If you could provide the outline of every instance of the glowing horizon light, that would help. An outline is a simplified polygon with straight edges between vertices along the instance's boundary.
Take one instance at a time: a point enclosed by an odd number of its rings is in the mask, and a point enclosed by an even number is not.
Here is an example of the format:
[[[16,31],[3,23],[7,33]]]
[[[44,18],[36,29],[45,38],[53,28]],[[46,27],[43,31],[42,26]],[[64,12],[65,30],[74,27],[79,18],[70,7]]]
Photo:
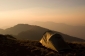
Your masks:
[[[11,0],[0,0],[0,5],[1,3],[0,8],[0,25],[3,25],[1,26],[0,27],[8,25],[17,24],[20,22],[25,23],[23,22],[32,21],[30,22],[35,21],[51,21],[61,23],[73,24],[71,25],[78,24],[76,25],[81,24],[79,25],[85,24],[84,22],[85,22],[85,0],[74,0],[76,1],[72,0],[68,0],[70,1],[66,0],[65,1],[63,0],[13,0],[15,1]],[[8,21],[12,20],[11,21],[11,22]],[[17,22],[12,22],[15,21]]]

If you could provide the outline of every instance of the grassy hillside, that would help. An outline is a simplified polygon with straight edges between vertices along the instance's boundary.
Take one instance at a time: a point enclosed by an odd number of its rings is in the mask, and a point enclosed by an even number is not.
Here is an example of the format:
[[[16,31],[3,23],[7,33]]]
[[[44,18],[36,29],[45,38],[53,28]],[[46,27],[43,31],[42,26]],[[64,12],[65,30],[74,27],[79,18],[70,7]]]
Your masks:
[[[67,56],[65,55],[70,56],[85,56],[85,43],[80,44],[82,43],[68,43],[68,44],[72,49],[72,51],[68,53],[58,53],[50,49],[46,48],[39,43],[39,41],[23,40],[22,42],[22,40],[18,40],[12,36],[10,35],[0,35],[0,56],[65,56],[63,55]]]

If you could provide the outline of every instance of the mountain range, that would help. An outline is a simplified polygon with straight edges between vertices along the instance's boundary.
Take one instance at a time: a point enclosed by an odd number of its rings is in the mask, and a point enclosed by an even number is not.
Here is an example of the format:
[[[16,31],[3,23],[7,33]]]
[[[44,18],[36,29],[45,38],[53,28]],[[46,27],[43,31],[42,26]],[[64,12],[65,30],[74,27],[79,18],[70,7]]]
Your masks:
[[[42,27],[34,25],[22,24],[18,24],[14,26],[6,29],[5,30],[1,29],[0,30],[0,34],[9,34],[14,36],[19,39],[23,39],[28,40],[26,39],[33,40],[40,40],[42,37],[44,32],[49,31],[47,30],[51,30],[43,27]],[[63,38],[67,41],[74,42],[85,42],[85,40],[75,37],[70,36],[66,34],[64,34],[60,32],[56,31],[57,33],[61,34]],[[52,31],[54,31],[53,29]]]
[[[41,26],[45,28],[46,28],[60,32],[71,36],[77,37],[83,39],[85,39],[85,26],[74,26],[62,23],[49,22],[40,22],[36,21],[38,22],[34,22],[30,24],[35,25]]]

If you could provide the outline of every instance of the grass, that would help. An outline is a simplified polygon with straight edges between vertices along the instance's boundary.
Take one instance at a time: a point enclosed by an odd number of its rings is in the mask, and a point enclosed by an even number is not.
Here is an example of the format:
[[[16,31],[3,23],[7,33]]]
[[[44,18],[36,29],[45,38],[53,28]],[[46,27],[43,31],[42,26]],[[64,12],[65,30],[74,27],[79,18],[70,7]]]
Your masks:
[[[0,56],[85,56],[85,43],[81,44],[82,43],[68,43],[68,44],[72,49],[72,51],[68,53],[59,53],[52,50],[43,46],[41,46],[43,45],[38,42],[40,41],[23,40],[18,40],[14,38],[10,38],[2,39],[2,37],[0,37]]]

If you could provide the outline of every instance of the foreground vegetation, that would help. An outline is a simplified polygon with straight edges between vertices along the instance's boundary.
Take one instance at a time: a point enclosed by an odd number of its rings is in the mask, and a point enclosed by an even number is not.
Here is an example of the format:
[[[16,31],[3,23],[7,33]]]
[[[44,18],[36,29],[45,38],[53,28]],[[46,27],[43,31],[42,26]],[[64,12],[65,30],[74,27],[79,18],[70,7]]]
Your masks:
[[[9,35],[5,35],[4,37],[4,35],[0,35],[0,56],[85,56],[85,43],[81,44],[82,43],[68,43],[68,44],[72,49],[73,50],[68,53],[58,53],[41,45],[39,42],[40,41],[35,41],[25,40],[21,41],[23,40],[18,40],[15,38]]]

